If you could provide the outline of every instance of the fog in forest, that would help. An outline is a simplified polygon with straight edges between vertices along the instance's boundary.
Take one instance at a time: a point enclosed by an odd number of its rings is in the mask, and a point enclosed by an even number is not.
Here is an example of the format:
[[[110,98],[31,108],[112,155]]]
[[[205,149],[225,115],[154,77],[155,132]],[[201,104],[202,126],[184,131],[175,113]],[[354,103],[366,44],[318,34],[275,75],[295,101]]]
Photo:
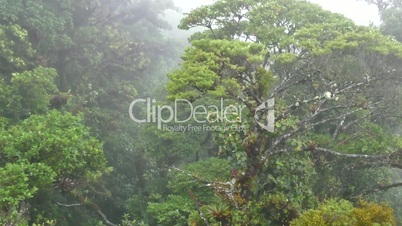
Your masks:
[[[317,225],[402,225],[402,0],[396,0],[196,0],[107,0],[96,1],[60,0],[0,0],[0,225],[15,226],[178,226],[285,225],[294,226]]]

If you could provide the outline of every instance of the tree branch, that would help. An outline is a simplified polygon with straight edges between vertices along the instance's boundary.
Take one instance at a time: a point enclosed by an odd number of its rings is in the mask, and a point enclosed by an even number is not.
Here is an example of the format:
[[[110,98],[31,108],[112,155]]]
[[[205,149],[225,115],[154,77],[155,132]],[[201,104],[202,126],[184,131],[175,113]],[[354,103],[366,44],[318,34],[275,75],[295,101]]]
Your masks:
[[[341,157],[354,158],[374,159],[376,159],[381,160],[388,159],[388,155],[372,155],[358,154],[354,154],[342,153],[319,147],[315,147],[314,151],[317,151],[325,153],[332,155]],[[311,147],[310,150],[311,152]]]
[[[366,191],[362,194],[359,196],[364,196],[379,192],[384,191],[386,191],[392,188],[401,187],[402,187],[402,182],[398,183],[396,183],[388,185],[381,185],[377,187]],[[354,198],[358,198],[356,197],[351,197]]]
[[[57,202],[57,205],[69,208],[74,207],[81,206],[86,205],[82,203],[72,204],[64,204]]]
[[[192,199],[194,200],[197,211],[199,214],[201,218],[204,222],[206,226],[210,226],[209,222],[208,221],[202,212],[200,208],[200,203],[198,199],[195,195],[190,189],[189,191],[188,191]]]
[[[74,207],[80,206],[84,206],[85,205],[90,207],[95,210],[102,219],[106,225],[111,226],[119,226],[109,221],[106,216],[100,209],[97,205],[91,202],[90,202],[86,204],[86,203],[68,204],[64,204],[57,202],[58,205],[61,206],[69,208]]]

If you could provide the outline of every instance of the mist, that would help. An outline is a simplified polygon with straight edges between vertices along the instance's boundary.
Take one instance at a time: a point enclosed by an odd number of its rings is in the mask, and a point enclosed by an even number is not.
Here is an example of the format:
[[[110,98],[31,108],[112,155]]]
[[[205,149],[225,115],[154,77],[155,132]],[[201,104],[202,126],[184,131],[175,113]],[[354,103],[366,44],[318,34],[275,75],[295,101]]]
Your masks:
[[[207,225],[212,226],[275,225],[402,225],[402,1],[340,0],[199,0],[195,1],[175,0],[97,1],[67,0],[0,0],[0,225],[99,226]],[[215,2],[220,4],[194,11],[199,6],[210,6]]]

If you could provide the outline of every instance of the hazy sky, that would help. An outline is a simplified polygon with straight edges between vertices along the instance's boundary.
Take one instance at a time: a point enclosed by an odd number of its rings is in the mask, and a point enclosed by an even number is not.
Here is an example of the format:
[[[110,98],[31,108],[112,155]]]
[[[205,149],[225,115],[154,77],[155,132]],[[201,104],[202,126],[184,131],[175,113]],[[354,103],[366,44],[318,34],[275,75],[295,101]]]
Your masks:
[[[335,12],[343,14],[347,17],[353,19],[357,24],[362,25],[369,25],[371,21],[378,24],[379,20],[376,7],[367,5],[364,1],[348,0],[310,0],[308,1],[316,3],[320,5],[325,9]],[[179,7],[183,9],[184,12],[188,12],[192,8],[205,4],[209,4],[213,2],[213,0],[174,0]]]
[[[325,9],[338,13],[344,14],[345,16],[354,20],[357,24],[362,25],[368,25],[372,22],[379,24],[379,19],[378,14],[376,6],[367,4],[363,1],[349,0],[310,0],[308,1],[316,3],[320,5]]]

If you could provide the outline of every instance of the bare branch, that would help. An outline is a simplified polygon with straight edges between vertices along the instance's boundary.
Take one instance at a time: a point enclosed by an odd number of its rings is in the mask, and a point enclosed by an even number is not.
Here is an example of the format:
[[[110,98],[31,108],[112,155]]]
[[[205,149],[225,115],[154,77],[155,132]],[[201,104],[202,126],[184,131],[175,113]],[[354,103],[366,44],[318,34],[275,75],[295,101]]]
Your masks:
[[[193,200],[194,200],[197,211],[199,214],[201,218],[204,222],[206,226],[210,226],[208,221],[205,217],[200,208],[200,203],[198,199],[195,195],[190,189],[189,191],[188,191]]]
[[[388,155],[374,155],[356,154],[352,154],[344,153],[333,151],[332,150],[318,147],[317,147],[313,150],[325,153],[332,155],[341,157],[354,158],[372,159],[376,159],[380,160],[387,159],[388,157]]]
[[[374,193],[386,191],[392,188],[401,187],[402,187],[402,182],[398,183],[396,183],[388,185],[381,185],[377,187],[366,191],[362,194],[359,196],[364,196],[369,195]],[[356,197],[351,197],[354,198],[358,198]]]
[[[334,132],[332,136],[332,139],[335,140],[338,136],[339,132],[341,131],[344,124],[347,116],[345,114],[341,119]]]
[[[57,205],[69,208],[72,207],[82,206],[86,204],[81,203],[73,204],[64,204],[57,202]]]
[[[58,205],[61,206],[69,208],[71,207],[84,206],[88,206],[95,210],[102,219],[106,225],[113,226],[119,226],[109,221],[106,216],[95,203],[90,203],[92,202],[86,203],[68,204],[64,204],[57,202]]]
[[[106,224],[110,226],[117,226],[117,225],[109,221],[104,213],[99,209],[96,210],[97,212],[102,218],[105,223]]]

